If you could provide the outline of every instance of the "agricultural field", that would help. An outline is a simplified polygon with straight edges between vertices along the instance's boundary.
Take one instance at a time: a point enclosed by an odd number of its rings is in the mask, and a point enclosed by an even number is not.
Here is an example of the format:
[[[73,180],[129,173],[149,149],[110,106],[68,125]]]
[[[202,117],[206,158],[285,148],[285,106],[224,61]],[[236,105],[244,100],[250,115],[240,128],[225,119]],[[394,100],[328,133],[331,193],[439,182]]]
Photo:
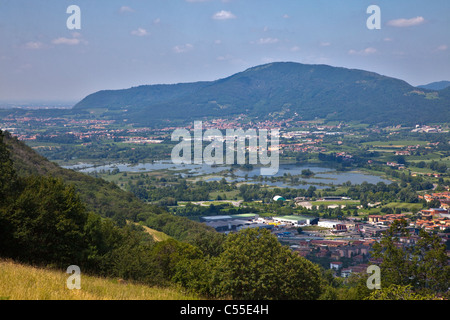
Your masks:
[[[370,146],[372,146],[376,148],[394,148],[394,149],[407,147],[408,146],[417,146],[415,145],[423,146],[427,145],[428,141],[416,140],[392,140],[388,141],[375,141],[367,142],[363,143],[363,145]]]

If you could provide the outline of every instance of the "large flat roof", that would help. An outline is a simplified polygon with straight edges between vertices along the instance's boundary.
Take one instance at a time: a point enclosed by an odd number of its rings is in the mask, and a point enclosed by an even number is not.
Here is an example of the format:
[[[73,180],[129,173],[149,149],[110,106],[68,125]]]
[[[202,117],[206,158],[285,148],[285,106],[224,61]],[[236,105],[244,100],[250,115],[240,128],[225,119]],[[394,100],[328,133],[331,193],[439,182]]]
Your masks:
[[[246,213],[246,214],[227,215],[207,216],[200,217],[205,221],[215,221],[224,220],[241,219],[252,218],[258,216],[258,214],[250,213]]]
[[[258,216],[258,214],[252,213],[244,213],[246,214],[241,214],[231,215],[232,218],[251,218],[257,216]]]
[[[220,216],[205,216],[201,218],[205,220],[206,221],[213,221],[226,220],[230,220],[234,218],[232,216],[222,215]]]
[[[307,220],[316,219],[317,217],[308,216],[294,215],[288,215],[290,216],[285,216],[273,217],[273,219],[277,219],[275,218],[281,219],[297,221],[303,220]]]

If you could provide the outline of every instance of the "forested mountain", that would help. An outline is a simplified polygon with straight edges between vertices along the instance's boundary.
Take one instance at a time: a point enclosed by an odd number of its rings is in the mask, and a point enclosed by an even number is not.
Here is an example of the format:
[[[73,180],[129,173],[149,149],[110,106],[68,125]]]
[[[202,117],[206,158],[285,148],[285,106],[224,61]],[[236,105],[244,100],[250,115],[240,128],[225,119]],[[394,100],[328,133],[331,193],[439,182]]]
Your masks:
[[[372,72],[321,65],[309,65],[287,62],[279,62],[254,67],[226,78],[215,81],[166,85],[149,85],[114,91],[101,91],[88,96],[74,106],[73,112],[81,112],[94,109],[103,110],[103,115],[112,119],[128,119],[133,122],[145,125],[158,123],[166,119],[180,119],[189,120],[209,116],[218,116],[223,117],[244,114],[261,119],[269,117],[271,113],[282,111],[288,116],[296,113],[304,119],[325,118],[346,121],[359,121],[372,124],[415,124],[419,122],[437,122],[450,116],[450,97],[443,92],[416,88],[401,80],[380,75]]]
[[[421,88],[431,90],[442,90],[447,88],[450,87],[450,81],[438,81],[440,82],[435,82],[425,85],[418,86],[418,88]]]

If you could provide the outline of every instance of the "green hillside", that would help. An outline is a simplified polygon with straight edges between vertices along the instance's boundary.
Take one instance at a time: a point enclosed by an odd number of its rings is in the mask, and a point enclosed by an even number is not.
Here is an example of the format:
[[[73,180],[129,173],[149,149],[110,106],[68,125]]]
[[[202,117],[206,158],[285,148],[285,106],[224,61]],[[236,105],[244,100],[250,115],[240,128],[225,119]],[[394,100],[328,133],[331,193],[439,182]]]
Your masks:
[[[317,299],[321,294],[325,285],[320,267],[294,253],[287,247],[282,246],[274,235],[265,229],[247,229],[232,235],[225,236],[189,220],[164,213],[148,212],[145,220],[112,219],[95,213],[96,205],[109,207],[96,201],[94,184],[78,182],[78,187],[63,180],[64,174],[71,176],[66,170],[60,173],[58,168],[35,155],[9,136],[7,144],[3,143],[4,137],[0,132],[0,249],[0,258],[28,265],[63,270],[72,265],[78,266],[83,274],[115,279],[120,278],[126,281],[150,287],[167,288],[181,287],[186,291],[202,297],[263,300],[270,299]],[[42,289],[34,286],[40,281],[31,273],[31,277],[22,285],[24,292],[14,286],[0,286],[0,296],[4,298],[28,299],[34,297],[40,299],[54,299],[60,294],[54,291],[55,281],[62,285],[60,280],[51,280]],[[15,280],[14,267],[9,266],[0,272],[10,280],[20,282],[26,272]],[[94,201],[88,207],[82,200],[86,195],[86,187],[94,193]],[[110,287],[105,283],[87,290],[93,294],[101,290],[108,292]],[[53,170],[54,176],[45,175],[46,170]],[[19,176],[14,168],[23,170]],[[115,299],[114,293],[105,298]],[[102,299],[94,294],[93,299]],[[102,192],[109,192],[105,186]],[[43,171],[38,175],[32,172]],[[140,223],[149,228],[140,227]],[[164,233],[155,233],[153,229]],[[24,157],[29,152],[30,158]],[[0,282],[5,282],[0,276]]]
[[[166,232],[170,236],[182,241],[192,241],[197,237],[207,233],[215,232],[214,230],[200,223],[194,222],[186,218],[169,215],[166,211],[159,207],[144,203],[132,194],[121,189],[116,184],[111,183],[99,178],[94,178],[76,171],[62,168],[38,154],[24,143],[13,137],[7,131],[4,135],[4,142],[9,148],[14,169],[20,177],[37,176],[49,176],[62,179],[66,184],[74,186],[80,197],[87,209],[103,217],[112,219],[121,225],[126,224],[126,219],[136,222],[140,222],[147,221],[150,217],[156,225],[148,225],[158,231]]]
[[[435,82],[424,85],[418,86],[418,88],[421,88],[431,90],[442,90],[447,88],[450,87],[450,81],[438,81],[440,82]]]
[[[0,300],[198,300],[197,295],[183,293],[181,289],[173,288],[150,287],[144,285],[120,281],[122,279],[112,278],[105,278],[97,277],[81,274],[81,289],[77,289],[69,290],[66,285],[69,275],[62,270],[35,267],[24,264],[17,263],[10,260],[0,260]]]
[[[278,62],[254,67],[226,78],[215,81],[184,84],[143,86],[114,91],[102,91],[91,94],[74,106],[73,112],[83,112],[94,109],[104,109],[103,116],[112,119],[126,119],[144,125],[159,123],[165,119],[177,119],[190,120],[208,116],[218,116],[225,117],[244,113],[250,116],[261,118],[268,118],[272,112],[284,111],[286,117],[297,113],[304,119],[325,118],[344,121],[359,121],[372,124],[415,124],[419,122],[438,122],[450,116],[450,99],[445,92],[437,92],[415,88],[404,81],[361,70],[332,67],[325,65],[307,65],[298,63]]]
[[[210,254],[210,247],[213,242],[217,252],[223,237],[210,228],[184,218],[173,216],[156,207],[148,206],[116,187],[99,179],[93,179],[72,171],[62,169],[36,154],[29,148],[7,134],[0,133],[0,258],[12,260],[34,266],[48,266],[59,269],[72,265],[78,265],[84,273],[109,278],[120,278],[145,285],[169,288],[178,285],[179,281],[174,278],[192,259],[202,259]],[[138,216],[137,220],[129,219]]]

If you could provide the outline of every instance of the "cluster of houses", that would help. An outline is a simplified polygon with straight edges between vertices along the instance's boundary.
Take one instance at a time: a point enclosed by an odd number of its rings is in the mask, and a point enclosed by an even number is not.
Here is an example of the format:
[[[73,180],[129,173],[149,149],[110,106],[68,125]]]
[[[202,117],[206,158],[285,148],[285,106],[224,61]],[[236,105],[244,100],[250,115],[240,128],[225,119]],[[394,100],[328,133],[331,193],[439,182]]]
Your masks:
[[[385,215],[369,215],[368,218],[368,222],[374,224],[389,224],[395,221],[396,220],[401,220],[406,218],[406,214],[387,214]]]
[[[440,192],[438,193],[426,194],[422,196],[423,195],[418,195],[419,199],[423,199],[427,202],[432,202],[430,201],[436,200],[440,202],[440,208],[445,209],[449,209],[450,207],[450,192]]]
[[[448,230],[450,230],[450,219],[446,218],[434,218],[430,219],[424,219],[426,220],[420,219],[415,221],[415,226],[419,228],[423,229],[426,231],[431,231],[429,232],[436,231],[440,231],[444,232]]]
[[[428,133],[437,133],[442,131],[441,127],[437,126],[438,127],[426,126],[428,125],[419,126],[421,125],[416,125],[415,129],[412,129],[411,132]]]
[[[420,218],[415,221],[415,227],[423,229],[426,231],[433,232],[435,231],[440,232],[445,232],[450,230],[450,215],[447,209],[441,208],[433,208],[420,211]]]
[[[369,215],[368,219],[370,223],[378,225],[389,225],[394,221],[404,219],[409,222],[409,226],[418,229],[423,229],[430,232],[436,231],[439,232],[444,232],[450,230],[450,217],[448,213],[448,210],[440,208],[434,208],[430,209],[421,210],[418,215],[417,219],[410,221],[406,215],[407,214],[389,214],[381,216],[382,215]]]
[[[397,169],[402,170],[406,168],[404,164],[400,164],[395,162],[387,162],[386,164],[387,166],[397,168]]]
[[[314,257],[319,258],[328,263],[329,269],[332,269],[336,275],[343,277],[347,277],[354,273],[366,272],[369,263],[371,246],[375,240],[358,240],[354,241],[336,240],[312,240],[308,241],[301,241],[296,245],[291,246],[293,251],[306,258]]]
[[[356,218],[344,220],[325,220],[315,217],[290,215],[292,216],[260,217],[256,214],[250,214],[223,216],[203,217],[201,221],[221,232],[227,233],[248,228],[265,228],[270,230],[282,241],[289,243],[292,250],[301,256],[318,261],[333,270],[336,276],[347,277],[354,273],[366,272],[368,266],[375,263],[370,256],[371,247],[389,227],[395,220],[407,220],[410,236],[399,238],[399,245],[412,245],[419,240],[419,228],[429,232],[437,232],[444,242],[448,240],[448,230],[450,230],[450,216],[447,209],[435,208],[420,211],[416,216],[407,213],[378,215],[369,215],[366,222]],[[307,231],[300,233],[295,229],[312,225],[319,227],[319,231]],[[340,236],[334,239],[326,239],[326,235]],[[443,194],[434,195],[442,198]]]

